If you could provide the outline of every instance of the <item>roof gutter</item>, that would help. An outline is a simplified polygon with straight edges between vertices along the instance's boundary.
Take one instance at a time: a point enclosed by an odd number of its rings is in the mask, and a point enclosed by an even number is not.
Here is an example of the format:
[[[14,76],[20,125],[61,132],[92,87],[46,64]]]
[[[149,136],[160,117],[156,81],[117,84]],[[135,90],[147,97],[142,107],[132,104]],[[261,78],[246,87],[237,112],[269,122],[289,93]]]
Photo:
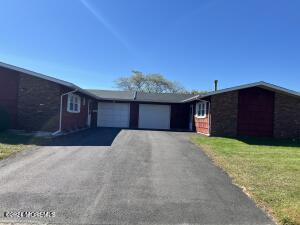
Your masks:
[[[192,97],[184,100],[180,102],[184,103],[193,101],[198,99],[202,96],[198,94],[198,95]]]

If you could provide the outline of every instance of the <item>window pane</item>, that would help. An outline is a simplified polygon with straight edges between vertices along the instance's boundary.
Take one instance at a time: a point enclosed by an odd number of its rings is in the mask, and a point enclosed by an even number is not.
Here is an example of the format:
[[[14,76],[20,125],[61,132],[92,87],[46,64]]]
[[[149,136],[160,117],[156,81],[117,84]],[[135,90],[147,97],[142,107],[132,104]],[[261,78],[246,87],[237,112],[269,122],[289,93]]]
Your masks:
[[[74,105],[74,111],[78,111],[78,104],[76,102]]]
[[[72,112],[73,108],[73,102],[70,101],[69,110],[71,110]]]

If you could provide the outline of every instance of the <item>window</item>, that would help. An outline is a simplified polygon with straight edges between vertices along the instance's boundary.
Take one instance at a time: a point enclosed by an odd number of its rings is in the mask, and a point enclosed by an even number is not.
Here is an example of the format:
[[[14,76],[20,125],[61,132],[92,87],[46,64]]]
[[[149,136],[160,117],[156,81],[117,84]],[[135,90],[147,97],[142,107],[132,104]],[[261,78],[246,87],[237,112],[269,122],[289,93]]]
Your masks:
[[[196,104],[196,116],[201,118],[205,118],[207,113],[207,103],[205,102],[200,102]]]
[[[80,111],[80,96],[73,94],[69,94],[68,97],[68,104],[67,111],[73,113],[79,113]]]

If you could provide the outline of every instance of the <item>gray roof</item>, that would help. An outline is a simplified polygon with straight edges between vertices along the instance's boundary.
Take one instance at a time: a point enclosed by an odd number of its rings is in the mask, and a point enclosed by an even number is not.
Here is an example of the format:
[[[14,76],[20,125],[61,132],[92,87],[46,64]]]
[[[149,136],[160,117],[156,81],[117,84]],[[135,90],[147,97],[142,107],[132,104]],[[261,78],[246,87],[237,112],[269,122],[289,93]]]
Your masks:
[[[224,89],[219,90],[206,93],[206,94],[193,97],[184,101],[184,102],[188,102],[196,100],[214,95],[220,94],[232,91],[235,91],[248,88],[254,87],[258,87],[272,91],[286,94],[300,98],[300,93],[295,91],[291,90],[275,85],[263,81],[259,81],[261,82],[258,82],[242,85]]]
[[[150,93],[131,91],[126,91],[104,90],[93,90],[90,89],[86,90],[97,96],[101,99],[106,100],[127,101],[149,102],[166,103],[180,103],[187,99],[188,99],[193,97],[197,95],[189,94],[167,93]]]
[[[87,89],[87,91],[95,95],[104,100],[112,100],[129,101],[133,101],[135,98],[135,91],[125,91],[107,90],[103,90]]]
[[[170,103],[180,103],[187,99],[196,96],[192,94],[187,94],[169,93],[151,93],[137,92],[136,99],[135,99],[136,101],[149,102],[160,102],[165,103],[163,102]]]

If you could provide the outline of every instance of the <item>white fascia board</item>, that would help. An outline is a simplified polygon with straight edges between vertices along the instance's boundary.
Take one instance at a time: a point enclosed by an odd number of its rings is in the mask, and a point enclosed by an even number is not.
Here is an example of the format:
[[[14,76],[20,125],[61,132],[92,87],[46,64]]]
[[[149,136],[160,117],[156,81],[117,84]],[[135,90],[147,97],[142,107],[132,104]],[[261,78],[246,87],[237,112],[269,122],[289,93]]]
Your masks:
[[[195,96],[194,96],[190,98],[183,100],[182,103],[189,102],[199,99],[201,96],[202,95],[197,95]]]
[[[261,81],[259,82],[248,84],[242,85],[230,88],[223,89],[216,91],[210,92],[206,94],[205,94],[198,98],[199,99],[219,94],[228,92],[233,91],[249,88],[254,87],[260,87],[265,89],[283,93],[291,95],[298,97],[300,97],[300,93],[295,91],[291,90],[281,87],[265,82]],[[193,99],[196,100],[198,99]]]

